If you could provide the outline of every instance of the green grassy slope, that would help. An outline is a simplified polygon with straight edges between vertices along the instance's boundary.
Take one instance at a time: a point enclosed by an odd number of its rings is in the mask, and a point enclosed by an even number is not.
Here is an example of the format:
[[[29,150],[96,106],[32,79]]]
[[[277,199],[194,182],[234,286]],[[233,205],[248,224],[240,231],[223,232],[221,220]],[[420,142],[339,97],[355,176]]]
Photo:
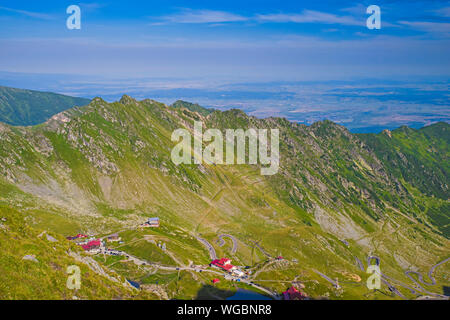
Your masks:
[[[195,104],[188,102],[180,100],[178,100],[171,105],[171,107],[176,108],[185,108],[192,112],[196,112],[203,116],[207,116],[208,115],[214,111],[213,109],[208,109],[201,106],[197,104]]]
[[[1,224],[0,229],[0,299],[37,299],[41,300],[54,299],[105,299],[149,299],[156,298],[152,294],[135,290],[124,284],[124,278],[106,269],[104,271],[119,281],[116,282],[96,272],[86,264],[77,260],[68,253],[72,252],[81,257],[85,256],[79,247],[70,243],[63,237],[55,233],[43,231],[33,227],[29,216],[24,215],[13,208],[2,205],[0,209]],[[79,290],[68,289],[66,283],[69,275],[66,273],[67,267],[77,265],[81,270],[81,286]],[[25,260],[25,256],[32,256],[37,260]]]
[[[450,209],[448,201],[450,197],[449,184],[450,177],[449,124],[441,122],[418,130],[402,127],[391,132],[387,131],[377,135],[369,134],[359,136],[377,156],[388,170],[391,175],[397,179],[404,181],[409,193],[414,193],[422,200],[416,201],[419,210],[423,211],[430,218],[434,225],[438,226],[446,237],[450,237]]]
[[[0,86],[0,122],[4,122],[13,125],[28,126],[42,123],[54,115],[75,106],[80,106],[87,105],[90,101],[89,99],[73,97],[46,92],[18,89]]]
[[[447,258],[450,246],[448,238],[448,199],[444,185],[449,185],[446,136],[429,127],[404,137],[400,132],[395,143],[381,136],[353,135],[343,127],[328,121],[320,122],[308,127],[277,118],[257,119],[237,110],[202,113],[186,107],[170,107],[152,100],[137,101],[125,95],[119,102],[108,103],[96,97],[88,106],[65,111],[40,126],[21,128],[0,124],[0,204],[14,208],[29,220],[30,226],[65,236],[82,232],[100,235],[118,231],[125,242],[122,249],[142,259],[167,266],[203,265],[209,262],[209,253],[195,237],[200,236],[211,243],[219,256],[231,257],[236,264],[251,267],[257,275],[254,281],[273,291],[280,292],[293,282],[302,282],[306,293],[314,297],[347,298],[391,298],[391,293],[385,285],[379,293],[370,292],[364,284],[367,275],[359,269],[356,258],[365,262],[368,255],[377,255],[382,260],[382,271],[404,284],[414,286],[404,272],[410,270],[428,271],[431,266]],[[261,176],[258,165],[174,165],[169,156],[175,143],[169,138],[175,129],[182,127],[192,130],[194,120],[202,120],[207,128],[280,128],[281,167],[277,176]],[[214,290],[206,289],[215,275],[190,271],[178,272],[158,269],[154,266],[138,267],[129,262],[98,256],[96,260],[120,274],[140,282],[160,298],[193,298],[206,293],[222,296]],[[388,151],[395,155],[398,148],[404,148],[428,170],[427,175],[435,178],[433,193],[422,191],[420,176],[382,158]],[[151,215],[161,217],[161,229],[140,230],[136,227]],[[219,234],[230,234],[237,238],[238,250],[233,254],[230,243],[219,246]],[[448,265],[442,265],[434,274],[439,284],[447,282]],[[315,271],[340,281],[342,289],[337,289]],[[236,289],[235,284],[223,280],[221,284],[228,294]],[[430,157],[424,153],[426,143],[438,151]],[[265,255],[284,256],[286,261],[279,264]],[[397,284],[398,289],[410,299],[416,296]],[[442,286],[430,286],[429,290],[442,294]],[[155,244],[162,242],[168,246],[165,252]],[[2,293],[20,289],[13,286]],[[377,139],[383,141],[378,151]],[[449,124],[440,124],[445,131]],[[362,281],[352,281],[357,275]]]

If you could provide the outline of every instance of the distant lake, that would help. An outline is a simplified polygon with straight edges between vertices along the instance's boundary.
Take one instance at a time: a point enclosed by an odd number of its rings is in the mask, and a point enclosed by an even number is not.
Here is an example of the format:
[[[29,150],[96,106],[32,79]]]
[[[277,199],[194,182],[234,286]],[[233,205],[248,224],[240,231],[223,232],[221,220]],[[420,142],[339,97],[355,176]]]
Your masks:
[[[272,299],[268,297],[258,293],[251,291],[239,288],[236,293],[232,296],[226,299],[227,300],[272,300]]]
[[[127,279],[127,280],[131,285],[137,289],[140,289],[140,284],[137,282]]]

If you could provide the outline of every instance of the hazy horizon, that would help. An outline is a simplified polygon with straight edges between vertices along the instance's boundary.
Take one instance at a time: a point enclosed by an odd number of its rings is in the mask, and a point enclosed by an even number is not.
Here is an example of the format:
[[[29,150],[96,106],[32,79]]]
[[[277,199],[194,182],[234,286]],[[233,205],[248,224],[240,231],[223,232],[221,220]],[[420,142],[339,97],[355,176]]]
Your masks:
[[[78,4],[81,10],[81,30],[69,30],[66,26],[68,3],[44,0],[39,2],[2,1],[0,12],[0,85],[89,97],[102,96],[108,101],[116,100],[125,93],[138,98],[153,98],[169,104],[180,99],[219,109],[239,108],[258,117],[279,116],[306,124],[326,118],[358,131],[370,131],[407,125],[417,127],[438,121],[449,121],[450,35],[450,1],[376,1],[381,11],[381,29],[369,29],[365,23],[369,15],[366,11],[372,1],[291,1],[239,2],[197,1],[188,5],[182,1],[129,1],[122,3],[115,1],[86,1]]]
[[[440,121],[450,122],[450,115],[448,103],[448,80],[438,78],[434,79],[400,80],[367,79],[327,81],[234,82],[224,79],[218,79],[206,81],[201,79],[163,78],[120,79],[67,75],[18,74],[0,72],[0,85],[18,88],[52,92],[91,99],[98,96],[110,102],[119,100],[124,93],[138,99],[148,98],[171,104],[177,100],[184,100],[207,107],[222,110],[237,108],[259,118],[274,116],[286,118],[291,121],[309,125],[317,121],[328,119],[345,126],[353,132],[379,132],[385,129],[394,129],[403,125],[418,128]]]

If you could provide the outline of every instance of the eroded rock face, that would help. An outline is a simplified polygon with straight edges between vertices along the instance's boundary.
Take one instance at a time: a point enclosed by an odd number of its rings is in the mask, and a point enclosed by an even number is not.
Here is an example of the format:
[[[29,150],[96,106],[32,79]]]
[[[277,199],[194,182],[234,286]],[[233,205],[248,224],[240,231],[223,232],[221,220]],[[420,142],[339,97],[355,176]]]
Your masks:
[[[155,294],[159,297],[160,300],[169,300],[169,297],[166,291],[163,286],[159,285],[141,285],[141,288],[144,290],[151,292]]]
[[[410,226],[397,220],[410,218],[411,226],[421,225],[416,216],[431,225],[425,214],[419,210],[426,198],[421,194],[417,202],[414,194],[409,193],[404,178],[388,166],[383,156],[377,156],[370,143],[331,122],[321,122],[309,127],[274,118],[262,120],[247,116],[239,111],[220,112],[216,111],[205,116],[184,108],[174,109],[150,100],[141,103],[124,95],[120,102],[109,104],[98,97],[89,106],[58,114],[41,127],[16,129],[0,124],[0,188],[4,180],[8,182],[8,187],[19,187],[22,193],[7,203],[16,203],[32,197],[32,210],[43,203],[46,210],[56,208],[66,216],[96,225],[97,231],[104,226],[133,226],[141,223],[142,215],[161,213],[169,220],[192,227],[202,217],[202,227],[213,233],[226,226],[239,231],[243,241],[256,236],[265,242],[264,233],[279,234],[279,238],[272,237],[267,244],[267,252],[275,253],[282,241],[292,241],[289,250],[295,247],[296,258],[311,259],[310,253],[301,251],[306,246],[313,248],[310,252],[353,260],[350,251],[356,247],[363,252],[371,250],[375,245],[380,252],[388,252],[396,243],[388,238],[378,239],[382,231],[414,249],[414,239],[422,237],[419,232],[413,233]],[[237,166],[223,167],[207,165],[175,166],[170,159],[171,148],[174,144],[169,137],[178,127],[191,128],[193,121],[200,118],[204,121],[205,128],[219,128],[223,130],[231,127],[280,129],[281,166],[278,174],[272,177],[255,176],[256,166]],[[415,162],[409,153],[394,149],[395,165],[405,166]],[[410,267],[413,257],[400,254],[394,257],[397,265]],[[432,236],[435,229],[424,229],[426,236]],[[439,145],[432,145],[433,155],[439,153]],[[343,244],[335,238],[350,240]],[[50,243],[57,239],[47,238]]]
[[[138,103],[138,101],[131,97],[127,95],[123,95],[120,100],[119,103],[123,104],[124,105],[137,105]]]
[[[320,225],[326,231],[339,237],[345,237],[349,239],[359,240],[365,233],[361,228],[356,225],[353,221],[344,215],[340,214],[334,214],[327,212],[318,206],[316,204],[314,215],[315,219]]]
[[[53,145],[52,145],[50,140],[42,134],[38,134],[32,138],[31,143],[33,143],[33,146],[35,150],[43,155],[48,158],[54,151]]]
[[[390,138],[392,138],[392,134],[390,130],[386,129],[387,130],[383,130],[382,133],[386,135]]]
[[[81,256],[80,254],[71,251],[69,254],[72,257],[77,261],[86,265],[90,268],[89,269],[98,274],[109,279],[110,280],[117,283],[125,283],[118,277],[114,276],[109,273],[96,261],[93,258],[85,256]]]

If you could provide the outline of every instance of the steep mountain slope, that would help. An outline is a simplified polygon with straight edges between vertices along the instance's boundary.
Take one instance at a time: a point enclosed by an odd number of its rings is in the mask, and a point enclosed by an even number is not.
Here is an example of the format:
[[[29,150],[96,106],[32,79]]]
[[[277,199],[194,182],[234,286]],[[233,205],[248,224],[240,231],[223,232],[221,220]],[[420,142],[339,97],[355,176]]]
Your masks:
[[[434,206],[430,203],[440,203],[440,201],[428,202],[432,205],[423,205],[420,200],[417,205],[443,233],[446,237],[450,237],[450,207],[448,202],[450,194],[448,183],[450,179],[450,158],[449,145],[450,133],[448,124],[441,122],[418,130],[402,127],[391,132],[386,130],[381,134],[376,135],[370,134],[359,136],[369,146],[393,176],[403,181],[409,192],[413,193],[417,188],[422,194],[444,200],[441,205]]]
[[[73,107],[87,105],[90,101],[89,99],[73,97],[46,92],[19,89],[0,86],[0,122],[4,122],[13,125],[18,125],[25,126],[36,125],[46,121],[52,116],[58,113]]]
[[[125,279],[117,274],[105,270],[90,257],[84,257],[79,247],[70,243],[60,235],[39,230],[32,227],[29,218],[10,207],[1,205],[0,210],[0,267],[0,299],[74,299],[74,296],[78,299],[153,299],[157,297],[147,292],[139,292],[126,283]],[[82,277],[82,284],[80,289],[76,291],[68,289],[66,283],[69,275],[66,271],[68,266],[79,265]]]
[[[445,200],[449,199],[449,186],[445,183],[449,180],[450,164],[449,159],[450,155],[449,148],[449,125],[442,122],[417,130],[406,127],[402,127],[391,132],[386,130],[381,134],[376,135],[372,134],[360,135],[360,137],[373,151],[397,178],[402,178],[407,182],[416,187],[423,193],[430,196],[433,195]]]
[[[152,288],[158,287],[158,297],[177,298],[194,298],[211,279],[209,274],[198,274],[187,268],[180,277],[168,267],[208,264],[210,253],[199,238],[210,242],[219,256],[229,256],[240,265],[253,267],[255,282],[275,292],[285,290],[288,282],[303,283],[305,292],[314,297],[323,296],[334,298],[385,298],[396,292],[384,285],[380,292],[372,292],[365,287],[366,274],[359,267],[371,255],[380,259],[383,272],[400,293],[392,296],[413,298],[418,295],[405,287],[415,286],[404,272],[410,270],[426,272],[435,264],[448,258],[450,246],[448,230],[448,166],[445,162],[448,146],[435,127],[423,129],[424,134],[407,136],[399,140],[419,153],[408,158],[424,163],[423,175],[436,177],[432,194],[421,189],[420,173],[404,171],[382,157],[401,145],[385,139],[383,134],[373,136],[353,135],[345,128],[328,121],[319,122],[309,127],[295,124],[279,118],[257,119],[237,110],[200,113],[182,105],[170,107],[149,99],[139,102],[125,95],[119,102],[108,103],[97,97],[87,106],[68,110],[53,117],[44,124],[28,128],[0,125],[0,204],[15,208],[29,220],[33,227],[64,235],[86,232],[100,236],[119,231],[125,243],[120,247],[135,256],[167,268],[153,266],[137,268],[125,260],[110,264],[113,270]],[[280,171],[274,176],[261,176],[258,165],[175,165],[170,158],[172,148],[171,133],[178,128],[192,129],[195,120],[202,120],[206,128],[278,128],[280,132]],[[449,264],[443,264],[435,273],[437,284],[427,288],[435,294],[442,294],[442,284],[448,284]],[[135,228],[150,216],[159,216],[162,225],[161,229],[143,230]],[[238,250],[234,251],[227,245],[218,245],[221,233],[236,237]],[[421,151],[426,143],[440,151],[429,158]],[[378,153],[377,140],[382,140],[387,150]],[[340,286],[331,284],[323,275],[340,281]],[[448,124],[438,124],[444,131],[448,136]],[[167,243],[167,250],[160,250],[159,242]],[[224,282],[222,290],[230,290],[232,285]],[[271,258],[283,255],[283,263]]]
[[[206,116],[213,112],[215,110],[205,108],[197,104],[195,104],[188,102],[180,100],[178,100],[171,105],[174,108],[184,108],[190,110],[188,111],[196,112],[203,116]]]

